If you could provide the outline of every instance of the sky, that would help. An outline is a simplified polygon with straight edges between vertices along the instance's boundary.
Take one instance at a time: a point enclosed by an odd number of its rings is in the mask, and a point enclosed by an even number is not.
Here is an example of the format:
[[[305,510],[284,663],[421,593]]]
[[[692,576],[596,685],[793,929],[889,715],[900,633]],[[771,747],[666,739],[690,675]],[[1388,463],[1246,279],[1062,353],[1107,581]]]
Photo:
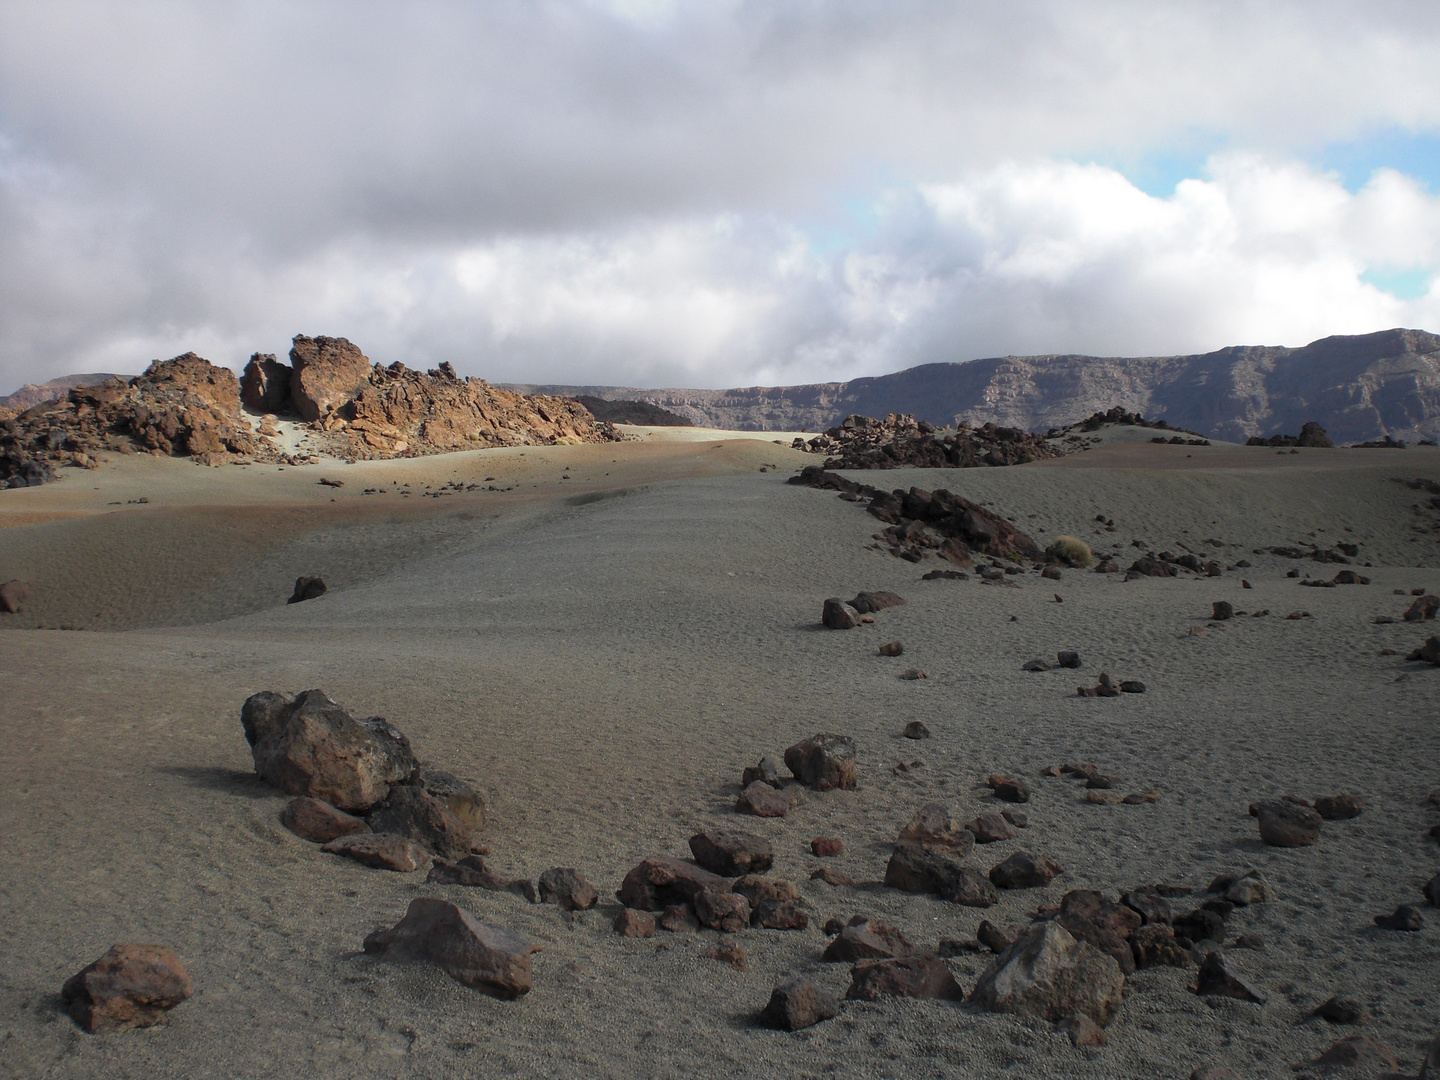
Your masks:
[[[86,4],[0,0],[0,392],[71,372],[130,372],[188,350],[238,369],[253,351],[285,354],[293,334],[348,336],[374,360],[426,368],[448,360],[463,374],[510,382],[709,387],[792,384],[879,374],[929,362],[1051,352],[1126,355],[1196,353],[1234,344],[1300,345],[1320,337],[1407,326],[1440,331],[1440,4],[1377,0],[1203,2],[832,0],[595,0],[465,3],[274,2]]]

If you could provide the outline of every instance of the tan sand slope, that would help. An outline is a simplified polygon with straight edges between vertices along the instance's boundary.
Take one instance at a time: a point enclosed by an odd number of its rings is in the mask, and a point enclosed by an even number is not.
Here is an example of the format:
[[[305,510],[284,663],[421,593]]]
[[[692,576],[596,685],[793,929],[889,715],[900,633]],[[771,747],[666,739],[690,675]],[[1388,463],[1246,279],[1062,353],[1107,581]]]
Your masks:
[[[1434,450],[1318,456],[1138,445],[1022,468],[864,475],[886,486],[947,486],[1013,517],[1041,540],[1064,531],[1121,548],[1221,540],[1224,555],[1256,566],[1218,579],[1133,581],[1068,570],[1059,584],[1024,574],[1016,587],[918,578],[926,569],[865,548],[878,524],[854,504],[783,481],[806,457],[755,441],[555,448],[525,460],[472,455],[352,467],[338,492],[314,483],[330,466],[275,472],[146,462],[6,495],[0,514],[80,516],[0,529],[0,577],[27,558],[46,620],[71,609],[39,592],[59,586],[122,612],[126,595],[95,583],[108,572],[144,583],[153,551],[189,583],[158,601],[131,595],[141,628],[122,633],[13,630],[0,634],[0,785],[2,1074],[128,1077],[336,1076],[1185,1076],[1204,1059],[1228,1062],[1243,1076],[1287,1076],[1343,1033],[1304,1015],[1334,992],[1359,998],[1373,1015],[1364,1030],[1392,1046],[1412,1074],[1437,1026],[1440,918],[1415,935],[1373,930],[1371,916],[1411,902],[1438,866],[1424,794],[1440,785],[1435,709],[1440,673],[1379,652],[1409,649],[1434,628],[1372,621],[1409,603],[1392,589],[1440,588],[1440,546],[1416,495],[1389,476],[1440,476]],[[1260,935],[1266,949],[1230,955],[1270,996],[1265,1006],[1193,995],[1193,969],[1138,972],[1102,1052],[1081,1052],[1047,1025],[936,1002],[849,1003],[841,1017],[795,1037],[751,1028],[749,1018],[781,978],[802,973],[843,992],[846,966],[819,963],[825,917],[863,913],[893,921],[921,946],[973,934],[981,918],[1009,926],[1073,888],[1119,889],[1167,879],[1202,887],[1218,872],[1262,868],[1280,899],[1232,914],[1226,936]],[[573,865],[601,888],[601,908],[581,914],[339,862],[279,826],[284,798],[253,780],[238,704],[256,689],[312,687],[399,724],[422,755],[479,781],[491,802],[493,863],[516,876]],[[714,933],[631,942],[610,931],[619,879],[642,855],[683,855],[693,830],[742,826],[774,840],[778,875],[798,882],[815,922],[807,932],[744,931],[745,973],[704,957]],[[984,870],[1024,844],[1067,868],[1050,887],[1006,894],[983,912],[878,886],[894,835],[920,804],[941,798],[965,818],[995,805],[979,781],[998,770],[1031,780],[1030,829],[969,856]],[[516,1004],[487,999],[429,968],[384,966],[358,954],[360,940],[420,895],[445,896],[538,942],[535,991]],[[164,941],[184,959],[197,993],[153,1031],[90,1037],[55,1011],[59,983],[117,941]],[[859,790],[813,795],[785,820],[738,819],[731,810],[741,768],[821,729],[850,733],[860,745]],[[1340,792],[1367,799],[1362,818],[1328,824],[1316,848],[1264,848],[1244,807],[1259,795]],[[1294,563],[1249,550],[1311,537],[1359,542],[1373,585],[1310,590],[1283,576]],[[1089,806],[1071,781],[1039,779],[1041,767],[1067,760],[1090,760],[1163,798],[1150,807]],[[895,589],[911,601],[853,632],[819,630],[820,600],[864,588]],[[809,882],[811,836],[841,837],[856,891]],[[490,475],[516,489],[440,497],[360,494],[389,480],[432,485]],[[1073,696],[1102,670],[1147,682],[1147,694],[1104,701]],[[283,606],[295,573],[320,571],[339,585],[318,601]],[[1077,648],[1081,670],[1021,674],[1022,661]],[[1212,600],[1272,614],[1206,627]],[[950,962],[966,991],[975,985],[984,957]],[[935,733],[924,743],[898,737],[913,718]],[[890,639],[906,644],[900,659],[874,655]],[[1094,535],[1102,511],[1117,531]]]

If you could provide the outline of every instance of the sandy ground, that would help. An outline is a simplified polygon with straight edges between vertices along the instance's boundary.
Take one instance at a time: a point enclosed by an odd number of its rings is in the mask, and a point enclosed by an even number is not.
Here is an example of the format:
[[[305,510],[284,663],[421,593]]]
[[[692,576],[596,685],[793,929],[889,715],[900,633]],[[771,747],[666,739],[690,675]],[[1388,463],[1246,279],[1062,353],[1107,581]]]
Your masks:
[[[1354,995],[1412,1074],[1440,1023],[1440,917],[1413,935],[1374,930],[1372,916],[1423,900],[1418,887],[1440,868],[1424,794],[1439,786],[1438,670],[1400,662],[1435,626],[1373,623],[1409,604],[1393,589],[1440,588],[1438,513],[1392,477],[1440,479],[1436,450],[1303,452],[1119,445],[1021,468],[862,474],[882,486],[948,487],[993,506],[1041,539],[1068,532],[1131,559],[1135,541],[1256,564],[1218,579],[1137,581],[1068,570],[1059,584],[1026,574],[1013,587],[918,578],[927,569],[866,548],[877,523],[852,503],[783,482],[808,457],[761,440],[730,439],[491,451],[377,465],[202,469],[180,462],[133,458],[0,498],[0,576],[30,579],[35,600],[0,639],[0,1075],[75,1077],[827,1076],[1184,1077],[1201,1061],[1225,1061],[1245,1077],[1285,1077],[1344,1033],[1305,1016],[1332,993]],[[919,944],[972,935],[981,918],[1013,924],[1071,888],[1123,889],[1163,880],[1202,886],[1218,873],[1254,867],[1266,872],[1281,898],[1231,915],[1227,934],[1260,934],[1267,948],[1230,955],[1270,996],[1264,1007],[1192,994],[1193,969],[1138,972],[1103,1051],[1079,1051],[1047,1025],[936,1002],[849,1003],[840,1018],[793,1036],[749,1026],[776,981],[803,973],[843,992],[847,969],[819,963],[826,917],[864,913],[897,923]],[[403,728],[423,757],[477,780],[490,798],[492,863],[517,876],[573,865],[601,888],[602,906],[583,914],[346,864],[289,834],[277,820],[286,799],[254,780],[237,713],[250,692],[314,686]],[[745,973],[704,957],[716,934],[621,940],[610,929],[620,877],[645,854],[685,855],[687,837],[702,827],[745,827],[775,841],[778,875],[799,882],[814,920],[808,932],[745,931]],[[940,798],[966,818],[994,805],[980,780],[998,770],[1031,779],[1030,829],[969,857],[984,870],[1021,846],[1054,857],[1068,870],[1048,888],[1009,893],[984,912],[879,887],[893,836],[920,804]],[[536,940],[535,990],[519,1003],[495,1002],[427,968],[379,965],[358,952],[365,933],[396,921],[415,895],[441,895]],[[56,1009],[60,983],[116,941],[163,941],[183,957],[197,993],[154,1030],[90,1037]],[[742,767],[821,729],[849,733],[860,745],[859,790],[813,795],[783,822],[738,818],[731,810]],[[1328,824],[1315,848],[1264,848],[1244,807],[1259,795],[1344,792],[1367,799],[1362,818]],[[1284,574],[1294,564],[1251,549],[1312,539],[1359,543],[1372,585],[1308,590]],[[1164,794],[1154,806],[1093,807],[1070,781],[1039,779],[1042,766],[1078,758]],[[892,588],[911,601],[853,632],[817,628],[822,598]],[[841,837],[855,891],[809,881],[814,835]],[[1100,671],[1146,681],[1148,693],[1109,700],[1073,696]],[[322,573],[332,591],[307,604],[283,605],[296,574]],[[1078,648],[1083,669],[1025,675],[1021,663]],[[1207,625],[1212,600],[1272,614]],[[984,959],[960,958],[951,967],[968,992]],[[511,489],[424,496],[456,481]],[[912,718],[935,732],[925,743],[899,738]],[[875,655],[892,638],[905,642],[903,658]]]

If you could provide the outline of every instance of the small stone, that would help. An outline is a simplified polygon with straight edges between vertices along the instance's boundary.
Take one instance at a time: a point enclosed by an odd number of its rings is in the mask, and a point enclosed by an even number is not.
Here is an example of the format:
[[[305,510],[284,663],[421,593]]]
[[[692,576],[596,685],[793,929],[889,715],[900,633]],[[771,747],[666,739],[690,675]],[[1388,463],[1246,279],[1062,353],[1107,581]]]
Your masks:
[[[695,862],[711,872],[729,877],[768,871],[773,866],[774,854],[769,841],[750,833],[710,830],[693,835],[688,842]]]
[[[1224,936],[1224,919],[1215,912],[1201,908],[1174,919],[1172,925],[1176,937],[1191,942],[1198,942],[1206,940],[1221,942]]]
[[[753,908],[763,901],[784,902],[799,902],[800,894],[794,883],[783,879],[762,877],[754,874],[739,877],[732,885],[732,890],[746,898]]]
[[[292,596],[285,601],[287,605],[293,604],[318,598],[327,592],[327,588],[322,578],[315,576],[302,576],[296,579]]]
[[[851,790],[855,788],[855,768],[856,748],[854,740],[847,736],[821,733],[804,740],[788,748],[784,755],[785,764],[802,784],[822,792],[834,789]]]
[[[1022,829],[1028,827],[1028,815],[1023,811],[1010,808],[1001,811],[1002,817],[1016,827]]]
[[[1081,659],[1077,651],[1062,651],[1057,654],[1057,666],[1069,669],[1078,669],[1081,665]]]
[[[392,961],[420,961],[433,963],[461,983],[495,997],[514,1000],[531,989],[530,954],[540,949],[509,929],[477,919],[450,902],[431,898],[412,899],[405,917],[391,929],[374,932],[364,939],[364,952]]]
[[[1060,1026],[1069,1036],[1075,1047],[1104,1047],[1107,1043],[1107,1037],[1104,1031],[1087,1016],[1079,1014],[1066,1019]]]
[[[840,1007],[834,996],[820,989],[806,979],[794,979],[776,986],[767,1005],[757,1016],[757,1022],[764,1026],[789,1031],[802,1030],[838,1015]]]
[[[826,628],[843,630],[854,628],[860,625],[860,614],[854,608],[837,597],[832,597],[824,601],[822,611],[822,623]]]
[[[1193,955],[1175,936],[1171,927],[1156,923],[1139,927],[1132,933],[1129,942],[1136,967],[1142,969],[1158,966],[1187,967],[1195,962]]]
[[[1018,851],[991,870],[989,876],[991,881],[999,888],[1012,889],[1044,886],[1065,870],[1048,857],[1038,857],[1028,852]]]
[[[1266,996],[1234,968],[1221,950],[1217,949],[1208,954],[1200,966],[1196,990],[1199,995],[1229,997],[1264,1005]]]
[[[745,971],[748,967],[748,958],[742,946],[733,939],[725,939],[711,947],[706,954],[708,958],[718,960],[728,964],[738,971]]]
[[[734,892],[705,889],[695,895],[692,901],[696,916],[702,926],[728,933],[737,933],[749,926],[751,912],[748,900],[743,896]]]
[[[1356,1034],[1338,1041],[1310,1063],[1325,1071],[1344,1069],[1354,1075],[1374,1075],[1381,1073],[1393,1074],[1398,1072],[1399,1064],[1394,1054],[1387,1046],[1365,1035]]]
[[[1377,927],[1383,930],[1404,931],[1412,932],[1422,929],[1424,921],[1420,912],[1414,908],[1406,905],[1399,905],[1391,915],[1378,915],[1374,917],[1374,922]]]
[[[1096,774],[1087,779],[1085,786],[1088,789],[1108,790],[1113,788],[1119,784],[1123,778],[1113,775]]]
[[[1362,1023],[1367,1017],[1364,1009],[1354,998],[1336,996],[1329,999],[1313,1010],[1312,1015],[1337,1025],[1354,1025]]]
[[[1433,906],[1440,907],[1440,873],[1433,877],[1422,887],[1422,891],[1429,903]]]
[[[986,952],[985,946],[976,939],[950,939],[946,938],[940,940],[937,945],[937,954],[942,957],[949,958]]]
[[[1100,789],[1102,790],[1087,790],[1084,794],[1085,800],[1090,803],[1098,805],[1119,805],[1124,802],[1124,797],[1120,792]]]
[[[1033,659],[1023,664],[1021,670],[1027,672],[1044,672],[1050,670],[1051,665],[1040,659]]]
[[[904,650],[903,645],[900,641],[893,641],[881,645],[878,651],[879,655],[887,657],[896,657],[902,655]]]
[[[598,900],[598,890],[573,868],[554,868],[541,874],[537,884],[541,903],[552,903],[568,911],[587,910],[595,906]]]
[[[826,866],[817,869],[811,873],[811,880],[818,880],[835,887],[855,887],[855,882],[851,876],[833,867]]]
[[[1018,836],[1018,831],[1004,815],[990,811],[963,825],[963,829],[967,830],[973,834],[975,844],[987,844],[1012,839]]]
[[[656,935],[656,919],[652,914],[627,907],[622,910],[615,920],[613,926],[615,931],[623,936],[638,938],[650,938]]]
[[[847,999],[873,1001],[885,995],[921,999],[962,1000],[964,993],[943,961],[935,955],[912,955],[899,957],[858,962],[851,969],[851,984],[846,994]]]
[[[1212,620],[1217,621],[1223,621],[1231,619],[1234,615],[1234,609],[1232,604],[1226,601],[1217,601],[1212,603]]]
[[[926,739],[931,737],[931,732],[922,721],[912,721],[907,723],[902,733],[904,738],[915,740]]]
[[[991,787],[995,797],[1003,801],[1014,803],[1023,803],[1029,801],[1030,793],[1028,787],[1022,779],[999,776],[991,776],[986,783]]]
[[[1121,902],[1139,914],[1144,925],[1161,924],[1169,925],[1173,916],[1169,902],[1156,887],[1146,886],[1131,891],[1122,895]]]
[[[738,798],[735,807],[737,812],[754,816],[776,818],[785,816],[796,802],[796,793],[774,787],[762,780],[756,780],[747,786]]]
[[[900,674],[899,678],[903,680],[914,681],[929,678],[925,670],[912,668],[905,671]]]
[[[817,837],[811,840],[812,854],[817,857],[840,857],[844,851],[843,843],[839,839],[826,837]]]
[[[762,900],[752,908],[751,925],[757,928],[790,931],[805,930],[809,924],[809,915],[793,901],[783,900]]]
[[[687,861],[664,857],[651,857],[643,860],[627,874],[616,897],[626,906],[648,911],[660,910],[676,904],[690,904],[702,891],[730,892],[730,884],[726,879]]]
[[[1359,797],[1352,794],[1341,794],[1334,796],[1323,796],[1315,799],[1313,807],[1323,820],[1347,820],[1360,816],[1365,804]]]
[[[298,796],[289,803],[282,812],[281,820],[287,829],[304,839],[317,843],[324,844],[341,836],[369,832],[370,828],[363,819],[346,813],[323,801],[306,796]]]
[[[61,1002],[76,1024],[90,1032],[152,1026],[160,1022],[165,1012],[192,996],[192,984],[177,955],[165,946],[149,944],[116,944],[98,959],[68,979],[61,989]]]
[[[1251,871],[1229,883],[1223,890],[1225,900],[1237,906],[1243,906],[1275,899],[1275,891],[1268,881],[1257,871]]]
[[[1241,935],[1236,939],[1234,947],[1260,952],[1266,951],[1267,946],[1264,938],[1260,934],[1251,933]]]
[[[666,907],[656,921],[658,927],[663,930],[674,933],[689,933],[698,931],[700,924],[693,911],[688,904],[676,904]]]
[[[364,833],[341,836],[325,844],[321,851],[346,857],[368,866],[402,873],[416,870],[431,860],[431,855],[421,844],[410,838],[388,833]]]
[[[1314,810],[1286,800],[1267,799],[1260,802],[1257,808],[1257,815],[1261,840],[1270,846],[1287,847],[1308,846],[1314,844],[1320,835],[1322,820],[1321,815]]]
[[[1161,796],[1159,789],[1151,789],[1144,792],[1135,792],[1127,794],[1122,798],[1121,802],[1126,805],[1138,805],[1158,802]]]
[[[776,765],[768,758],[762,758],[756,766],[747,767],[743,770],[741,783],[743,788],[747,788],[755,782],[762,782],[776,788],[781,788],[781,779]]]
[[[1146,687],[1143,682],[1136,680],[1124,680],[1119,683],[1119,688],[1122,693],[1141,694],[1146,693]]]
[[[1048,580],[1062,580],[1062,571],[1056,566],[1050,565],[1041,570],[1041,577]]]

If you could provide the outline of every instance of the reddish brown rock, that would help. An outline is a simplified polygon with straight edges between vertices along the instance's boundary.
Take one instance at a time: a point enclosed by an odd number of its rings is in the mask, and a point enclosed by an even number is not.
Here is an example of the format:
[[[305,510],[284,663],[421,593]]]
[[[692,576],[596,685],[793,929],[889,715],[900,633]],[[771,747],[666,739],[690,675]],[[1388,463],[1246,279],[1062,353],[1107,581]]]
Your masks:
[[[787,1031],[795,1031],[807,1028],[837,1015],[840,1007],[834,996],[820,989],[807,980],[795,979],[781,984],[773,990],[770,1000],[757,1017],[757,1022],[764,1026]]]
[[[445,802],[437,798],[415,783],[394,784],[385,799],[366,816],[371,830],[377,833],[389,833],[414,839],[435,855],[451,860],[462,859],[469,855],[474,839],[470,831]]]
[[[660,929],[674,933],[692,933],[698,931],[700,924],[694,913],[693,909],[687,904],[676,904],[666,907],[656,921]]]
[[[1015,803],[1023,803],[1029,801],[1030,793],[1028,787],[1021,779],[998,775],[988,777],[986,783],[992,790],[996,798],[1006,802]]]
[[[751,926],[758,928],[792,931],[805,930],[809,925],[809,915],[793,901],[762,900],[755,904],[751,918]]]
[[[722,890],[703,889],[693,897],[692,904],[697,918],[702,926],[728,933],[737,933],[749,926],[751,913],[749,902],[743,895],[729,891],[728,885]]]
[[[733,891],[745,897],[753,907],[763,902],[799,902],[800,894],[794,883],[784,879],[766,878],[752,874],[740,877],[730,886]]]
[[[832,867],[821,867],[812,872],[810,880],[818,880],[835,887],[854,887],[855,883],[852,877],[844,872]]]
[[[1063,868],[1047,857],[1034,855],[1028,852],[1022,851],[1015,853],[992,869],[989,875],[990,879],[998,888],[1010,889],[1040,887],[1047,885],[1055,877],[1064,872]]]
[[[774,860],[773,850],[769,842],[763,838],[749,833],[710,830],[693,835],[688,842],[695,862],[711,872],[729,877],[754,873],[762,873],[770,869]]]
[[[887,657],[896,657],[903,654],[903,644],[898,641],[893,641],[881,645],[878,651],[879,655]]]
[[[61,991],[61,1000],[69,1014],[79,1026],[90,1032],[152,1026],[160,1022],[165,1012],[192,996],[192,984],[178,957],[167,947],[150,944],[118,944],[65,982]]]
[[[342,836],[325,844],[322,849],[326,853],[341,855],[371,867],[401,872],[410,872],[418,869],[431,859],[430,852],[413,839],[393,834],[364,833]]]
[[[855,788],[855,770],[856,748],[854,740],[847,736],[820,733],[789,747],[784,754],[785,764],[799,781],[806,786],[822,792],[834,789],[851,790]]]
[[[748,969],[748,959],[744,949],[740,944],[732,939],[725,939],[710,948],[706,954],[707,958],[718,960],[729,965],[740,972]]]
[[[281,821],[292,832],[304,839],[323,844],[342,836],[371,831],[363,819],[346,813],[323,801],[305,796],[299,796],[292,800],[282,812]]]
[[[622,910],[613,923],[614,930],[623,936],[638,938],[650,938],[656,934],[656,920],[652,914],[627,907]]]
[[[308,690],[297,696],[267,691],[250,696],[242,707],[241,719],[259,777],[289,794],[315,797],[346,811],[365,811],[386,797],[392,785],[407,779],[415,772],[415,760],[406,737],[381,718],[357,719],[319,690]]]
[[[1432,620],[1437,617],[1437,611],[1440,611],[1440,596],[1432,595],[1424,595],[1415,600],[1406,611],[1403,616],[1404,620],[1410,622]]]
[[[898,841],[941,846],[955,849],[957,854],[962,857],[970,851],[977,839],[976,835],[954,817],[945,803],[933,802],[922,807],[900,832]]]
[[[1176,940],[1173,929],[1165,924],[1153,923],[1142,926],[1133,932],[1129,941],[1136,967],[1142,969],[1157,966],[1187,967],[1194,963],[1194,953]]]
[[[1319,838],[1323,818],[1315,810],[1288,800],[1266,799],[1258,804],[1256,812],[1260,835],[1263,842],[1270,846],[1287,847],[1310,846]]]
[[[898,928],[884,923],[870,921],[858,915],[848,923],[829,944],[821,958],[824,962],[854,962],[859,960],[903,956],[913,954],[915,949]]]
[[[863,591],[858,593],[856,597],[849,602],[849,606],[862,615],[869,614],[891,607],[907,605],[907,601],[894,592],[886,591],[877,591],[869,592]]]
[[[1105,1031],[1086,1015],[1078,1014],[1061,1022],[1061,1029],[1068,1034],[1074,1046],[1081,1048],[1087,1047],[1098,1048],[1106,1046],[1108,1041]]]
[[[673,858],[658,857],[644,859],[627,874],[616,897],[626,906],[647,911],[661,910],[672,905],[692,904],[699,893],[708,890],[719,893],[730,892],[730,885],[726,879],[689,862]]]
[[[483,888],[491,891],[508,892],[522,897],[532,903],[539,902],[539,897],[533,883],[525,879],[508,879],[487,869],[482,857],[475,855],[470,855],[453,864],[439,859],[433,864],[425,882]]]
[[[290,379],[290,396],[296,411],[303,420],[312,422],[330,414],[355,399],[367,384],[371,369],[370,361],[347,338],[311,337],[296,335],[292,342],[290,357],[293,373]]]
[[[979,943],[992,952],[998,954],[1004,952],[1016,939],[1018,932],[1004,929],[986,920],[982,920],[976,931],[976,937]]]
[[[528,992],[532,985],[530,954],[540,949],[509,929],[479,920],[450,902],[430,898],[413,899],[404,918],[391,929],[377,931],[364,938],[364,952],[394,962],[431,962],[461,983],[497,998],[513,1000]]]
[[[943,960],[933,955],[911,955],[858,962],[851,970],[852,982],[846,994],[847,999],[873,1001],[886,995],[922,999],[961,1000],[964,994]]]
[[[30,587],[28,583],[17,579],[13,579],[0,585],[0,612],[15,614],[21,611],[24,603],[28,597]]]
[[[825,600],[822,606],[822,624],[826,627],[833,630],[846,630],[860,626],[860,614],[852,607],[836,596]]]
[[[1344,1070],[1351,1075],[1377,1075],[1383,1073],[1392,1075],[1398,1073],[1400,1066],[1394,1054],[1387,1046],[1368,1036],[1359,1034],[1340,1039],[1310,1063],[1323,1071]]]
[[[541,874],[538,883],[539,900],[543,903],[552,903],[568,911],[587,910],[595,906],[598,900],[598,890],[573,868],[553,868]]]
[[[962,865],[963,854],[952,848],[939,846],[929,846],[906,842],[897,845],[887,865],[884,883],[889,887],[912,893],[933,893],[948,901],[968,906],[987,907],[996,903],[998,898],[993,885],[975,869]]]
[[[1347,820],[1360,816],[1365,804],[1358,796],[1351,794],[1342,794],[1333,796],[1322,796],[1315,799],[1313,807],[1323,820]]]
[[[1141,915],[1129,907],[1112,902],[1098,892],[1091,890],[1072,890],[1062,897],[1056,920],[1078,940],[1088,942],[1116,960],[1122,972],[1128,974],[1135,970],[1135,960],[1130,943],[1131,936],[1142,923]]]
[[[262,354],[257,352],[252,355],[245,367],[239,381],[240,396],[244,406],[254,412],[264,414],[278,414],[290,412],[293,408],[290,397],[290,385],[293,369],[288,365],[279,362],[273,354]]]
[[[479,836],[486,824],[485,802],[481,793],[475,785],[448,772],[423,765],[419,770],[419,783],[426,793],[442,802],[461,822],[473,839]]]
[[[1018,830],[1002,813],[988,812],[965,824],[963,828],[973,834],[975,844],[987,844],[1012,839],[1018,836]]]
[[[736,812],[761,817],[784,817],[795,804],[798,794],[790,789],[777,788],[762,780],[756,780],[747,786],[736,800]]]
[[[811,853],[817,857],[840,857],[844,851],[843,843],[838,839],[827,837],[817,837],[811,840]]]

